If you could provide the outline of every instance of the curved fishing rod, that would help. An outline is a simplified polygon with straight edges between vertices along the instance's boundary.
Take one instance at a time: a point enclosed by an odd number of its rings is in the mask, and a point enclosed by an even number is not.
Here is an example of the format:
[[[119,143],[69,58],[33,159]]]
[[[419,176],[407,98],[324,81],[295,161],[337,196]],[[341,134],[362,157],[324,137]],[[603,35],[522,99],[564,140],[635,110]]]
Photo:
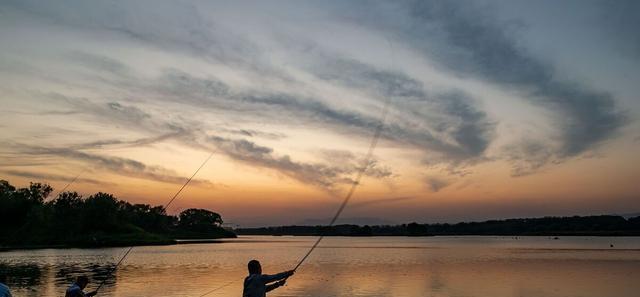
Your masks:
[[[364,163],[357,175],[342,203],[327,226],[332,227],[340,216],[358,187],[363,176],[370,164],[372,156],[380,136],[387,116],[390,103],[390,97],[388,97],[383,108],[381,120],[377,127],[365,158]],[[322,232],[320,236],[309,250],[293,269],[295,272],[305,261],[316,248],[325,236],[325,232]]]
[[[377,126],[367,153],[362,166],[359,171],[348,192],[340,206],[328,225],[328,227],[333,226],[349,202],[360,182],[370,164],[373,153],[378,142],[388,113],[390,102],[390,96],[385,101],[380,122]],[[292,271],[296,271],[316,248],[325,236],[323,232],[310,249],[298,263]],[[203,297],[208,295],[230,285],[236,281],[233,280],[198,296],[199,297]],[[289,278],[288,276],[285,280]]]
[[[358,187],[363,176],[370,164],[373,153],[376,147],[387,117],[391,100],[391,96],[386,96],[385,99],[383,108],[379,123],[372,138],[370,145],[362,166],[345,197],[342,203],[328,225],[328,227],[332,227],[340,216]],[[325,232],[322,232],[319,237],[309,250],[298,263],[294,268],[293,271],[295,271],[303,264],[313,251],[314,251],[325,236]],[[395,56],[393,46],[390,40],[386,38],[388,44],[391,51],[391,63],[393,67],[394,62],[393,57]]]
[[[201,164],[195,171],[185,182],[180,188],[170,199],[163,207],[164,212],[168,207],[168,206],[172,204],[178,196],[183,190],[212,157],[217,151],[217,149],[212,151],[209,155]],[[95,291],[97,293],[105,283],[120,265],[129,254],[134,247],[135,246],[130,246],[113,268],[109,271],[105,277],[99,285]]]

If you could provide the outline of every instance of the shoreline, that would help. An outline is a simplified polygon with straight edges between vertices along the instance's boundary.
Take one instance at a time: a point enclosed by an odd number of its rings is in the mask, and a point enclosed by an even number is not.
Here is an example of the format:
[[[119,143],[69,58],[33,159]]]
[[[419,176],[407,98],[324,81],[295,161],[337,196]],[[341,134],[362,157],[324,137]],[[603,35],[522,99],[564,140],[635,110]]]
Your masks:
[[[395,234],[356,235],[332,234],[324,234],[323,237],[355,237],[353,238],[362,237],[468,237],[476,236],[489,237],[640,237],[640,233],[623,233],[619,234],[613,233],[610,234],[606,233],[599,233],[561,233],[539,234],[435,234],[417,235]],[[322,236],[322,234],[262,234],[238,233],[239,236],[268,236],[279,237],[283,236],[306,237],[315,237]]]
[[[197,237],[192,234],[183,234],[177,238],[173,238],[151,234],[151,237],[134,238],[125,235],[111,236],[108,238],[98,238],[70,241],[63,243],[39,244],[22,244],[0,245],[0,252],[15,250],[55,249],[95,249],[115,247],[146,246],[156,246],[211,242],[216,240],[237,238],[237,235],[233,233],[227,233],[223,234],[205,235]]]
[[[0,252],[46,249],[94,249],[137,246],[163,246],[193,244],[213,244],[232,243],[235,238],[241,239],[246,236],[283,237],[317,237],[320,235],[280,235],[258,234],[238,234],[237,237],[198,238],[196,239],[173,239],[166,241],[122,244],[90,245],[76,245],[62,244],[40,245],[26,245],[0,246]],[[475,234],[441,234],[437,235],[425,235],[421,236],[399,235],[383,235],[361,236],[339,235],[325,235],[325,237],[339,237],[358,238],[369,237],[367,238],[380,237],[413,238],[440,237],[511,237],[517,239],[519,237],[546,237],[552,240],[562,240],[562,237],[609,237],[613,238],[640,237],[640,234],[628,234],[624,235],[612,234],[603,235],[583,234],[567,234],[545,235],[523,235],[485,234],[481,235]]]
[[[215,243],[224,243],[220,240],[232,239],[238,237],[219,237],[215,238],[187,239],[171,239],[166,241],[148,242],[143,242],[119,243],[99,245],[84,245],[62,244],[24,245],[0,246],[0,252],[4,252],[16,250],[26,250],[49,249],[100,249],[105,248],[126,247],[135,246],[133,247],[144,246],[164,246],[188,244]]]

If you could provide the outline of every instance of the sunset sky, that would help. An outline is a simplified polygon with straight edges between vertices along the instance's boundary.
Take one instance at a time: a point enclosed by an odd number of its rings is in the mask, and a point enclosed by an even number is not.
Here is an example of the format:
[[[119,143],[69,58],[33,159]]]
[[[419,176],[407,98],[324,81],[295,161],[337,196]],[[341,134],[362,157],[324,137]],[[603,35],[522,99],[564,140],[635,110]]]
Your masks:
[[[640,213],[640,33],[640,1],[255,1],[0,1],[0,178],[22,187],[33,181],[47,182],[58,190],[80,173],[80,177],[68,189],[87,195],[103,190],[129,201],[164,205],[213,150],[213,157],[169,209],[170,214],[193,206],[220,211],[225,221],[246,226],[326,223],[342,200],[363,161],[387,99],[391,105],[372,161],[341,222],[366,223],[447,222],[528,216]]]

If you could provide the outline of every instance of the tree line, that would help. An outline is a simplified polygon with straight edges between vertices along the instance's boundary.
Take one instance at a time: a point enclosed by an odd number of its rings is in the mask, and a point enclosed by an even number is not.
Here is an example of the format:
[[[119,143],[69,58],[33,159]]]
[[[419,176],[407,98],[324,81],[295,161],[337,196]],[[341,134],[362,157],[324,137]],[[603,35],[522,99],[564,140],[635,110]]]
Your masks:
[[[330,236],[423,236],[446,235],[484,235],[517,236],[537,235],[552,236],[568,235],[599,236],[640,236],[640,216],[627,219],[621,216],[609,215],[601,215],[599,216],[546,217],[542,218],[524,218],[500,220],[492,220],[481,222],[464,222],[453,224],[444,223],[432,224],[425,224],[413,223],[397,225],[369,226],[362,226],[345,224],[332,226],[287,226],[237,229],[236,233],[243,235],[290,235],[313,236],[323,235]]]
[[[221,228],[223,221],[219,214],[205,209],[186,209],[176,216],[167,214],[164,207],[145,204],[134,204],[118,199],[111,194],[100,192],[86,197],[71,191],[61,193],[51,199],[47,199],[54,189],[46,183],[31,183],[28,187],[16,188],[5,180],[0,180],[0,246],[52,245],[93,246],[152,244],[167,244],[174,243],[176,238],[206,238],[235,237],[234,233]]]

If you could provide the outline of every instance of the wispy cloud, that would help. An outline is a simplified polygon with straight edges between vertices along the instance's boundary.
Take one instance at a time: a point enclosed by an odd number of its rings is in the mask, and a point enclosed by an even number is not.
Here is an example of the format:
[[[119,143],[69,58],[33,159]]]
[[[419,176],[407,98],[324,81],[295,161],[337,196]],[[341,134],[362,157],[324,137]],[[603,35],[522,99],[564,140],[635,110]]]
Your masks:
[[[246,137],[255,137],[275,140],[279,140],[287,137],[286,136],[286,135],[282,133],[272,132],[267,132],[258,130],[250,129],[220,129],[223,131],[227,132],[231,134],[238,135]]]
[[[625,116],[617,110],[615,102],[611,95],[604,91],[598,91],[577,82],[560,79],[555,74],[552,65],[534,56],[518,44],[517,39],[510,34],[509,26],[493,20],[490,14],[469,3],[459,3],[447,1],[415,1],[407,3],[406,10],[410,21],[407,25],[414,29],[400,32],[406,42],[421,50],[427,55],[434,57],[442,66],[454,71],[463,76],[472,76],[518,90],[531,102],[558,114],[557,126],[562,130],[562,148],[555,153],[560,157],[576,155],[609,138],[625,123]],[[420,37],[429,34],[435,34],[444,42],[434,43]],[[448,51],[440,49],[433,44],[448,47]]]
[[[417,197],[407,196],[402,196],[398,197],[391,197],[376,199],[369,199],[365,201],[351,203],[349,206],[351,208],[360,208],[368,206],[384,204],[391,204],[399,202],[417,199]]]
[[[102,140],[85,143],[78,144],[71,147],[76,150],[87,149],[96,149],[115,146],[120,147],[136,147],[145,146],[156,143],[161,142],[173,138],[179,137],[181,135],[177,133],[169,133],[154,137],[146,137],[137,139],[129,140],[120,140],[116,139],[106,140]]]
[[[17,176],[34,179],[34,181],[44,182],[57,181],[64,182],[68,182],[74,179],[74,176],[66,176],[55,174],[45,174],[37,172],[26,171],[14,170],[1,170],[5,173],[13,176]],[[106,181],[93,179],[89,178],[78,177],[75,182],[82,183],[88,183],[98,185],[112,185],[114,184]]]
[[[317,163],[312,163],[296,162],[288,155],[279,156],[275,154],[272,148],[266,147],[244,139],[232,139],[213,136],[208,140],[215,145],[219,151],[234,159],[251,165],[275,170],[289,177],[304,183],[312,184],[330,190],[339,183],[348,183],[352,182],[350,175],[361,169],[356,166],[334,166]],[[389,170],[385,169],[376,168],[375,164],[370,164],[370,169],[365,172],[366,175],[377,178],[385,178],[393,175]]]
[[[335,54],[318,53],[317,63],[308,69],[322,79],[354,89],[362,90],[381,101],[389,97],[393,104],[393,108],[399,111],[403,118],[389,124],[387,128],[390,137],[403,142],[416,145],[430,152],[434,150],[443,155],[442,159],[446,162],[455,161],[464,161],[482,156],[494,136],[495,123],[482,111],[477,108],[470,95],[460,90],[455,89],[437,93],[431,93],[427,91],[422,83],[404,73],[380,69],[353,59],[338,58]]]
[[[578,81],[559,77],[551,63],[531,53],[514,34],[519,29],[514,26],[517,22],[500,22],[487,7],[468,1],[463,3],[452,1],[434,0],[430,1],[404,1],[392,3],[376,3],[357,10],[352,4],[337,5],[343,10],[358,11],[348,15],[359,25],[384,33],[391,40],[413,48],[440,68],[464,78],[472,78],[518,92],[522,98],[555,114],[554,126],[559,130],[561,146],[550,145],[556,139],[545,139],[541,144],[554,155],[555,159],[572,157],[587,151],[614,136],[627,121],[627,117],[618,107],[614,98],[609,92],[596,89]],[[468,140],[471,148],[482,149],[488,144],[487,138],[479,137],[483,131],[469,122],[460,134],[472,138]],[[525,155],[515,156],[512,149],[508,156],[500,156],[518,163],[515,172],[529,158]],[[619,14],[624,8],[634,6],[626,3],[617,4],[610,14]],[[532,169],[541,167],[539,158],[526,167]],[[635,27],[626,23],[616,25],[627,30]],[[403,84],[411,90],[416,90],[412,84]],[[527,146],[531,139],[521,145]]]
[[[538,171],[543,166],[550,162],[559,162],[556,155],[554,157],[554,151],[548,147],[542,142],[529,139],[526,139],[516,144],[510,145],[504,147],[504,154],[511,163],[512,168],[511,175],[514,176],[523,176],[531,174]]]
[[[124,176],[143,179],[160,182],[179,184],[186,182],[187,178],[178,175],[175,171],[159,166],[151,165],[147,165],[139,161],[127,158],[100,155],[67,148],[50,148],[21,145],[16,145],[25,154],[39,156],[52,156],[79,161],[87,163],[97,169],[109,171],[109,172]],[[194,185],[211,187],[215,185],[209,181],[200,179],[195,179],[190,182]]]

